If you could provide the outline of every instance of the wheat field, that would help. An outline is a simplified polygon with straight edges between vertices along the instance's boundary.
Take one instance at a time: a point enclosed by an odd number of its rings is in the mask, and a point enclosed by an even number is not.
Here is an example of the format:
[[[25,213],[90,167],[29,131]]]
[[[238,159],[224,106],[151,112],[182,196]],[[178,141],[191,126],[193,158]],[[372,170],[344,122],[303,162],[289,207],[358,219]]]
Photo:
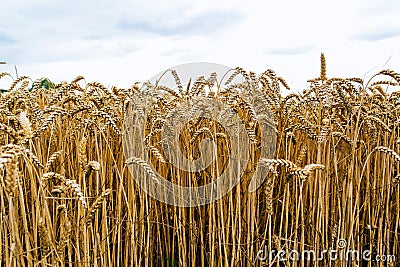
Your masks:
[[[185,89],[176,73],[172,71],[178,90],[147,83],[134,85],[130,88],[107,87],[97,82],[88,82],[81,75],[69,83],[55,84],[44,78],[36,80],[23,76],[14,79],[9,73],[0,73],[0,79],[14,80],[0,96],[0,166],[1,170],[0,205],[0,266],[399,266],[400,262],[400,117],[400,74],[391,70],[383,70],[365,80],[358,78],[327,78],[325,56],[321,54],[321,72],[309,82],[309,88],[297,93],[289,90],[288,84],[271,69],[258,75],[236,67],[229,79],[242,75],[244,82],[223,87],[212,74],[208,79],[201,77]],[[213,181],[225,170],[229,160],[232,141],[222,127],[206,118],[194,119],[181,133],[179,145],[188,159],[198,158],[200,141],[211,136],[216,144],[217,156],[209,167],[196,173],[177,169],[169,163],[160,143],[165,119],[171,111],[184,101],[201,96],[225,102],[243,122],[250,139],[247,145],[252,156],[240,181],[228,194],[209,204],[193,207],[181,207],[162,203],[145,192],[134,179],[156,172],[169,181],[181,185],[200,185]],[[279,261],[278,256],[261,261],[257,255],[266,245],[269,249],[291,251],[338,249],[338,240],[345,241],[348,249],[360,251],[370,250],[373,255],[392,255],[391,261],[334,260]],[[143,157],[127,158],[124,153],[123,137],[126,111],[135,111],[134,101],[149,96],[147,120],[142,126],[146,136]],[[276,141],[273,158],[263,158],[260,154],[259,116],[245,96],[254,90],[262,95],[265,111],[275,123]],[[269,167],[263,182],[255,192],[249,192],[248,187],[258,162]],[[208,89],[217,86],[217,92]]]

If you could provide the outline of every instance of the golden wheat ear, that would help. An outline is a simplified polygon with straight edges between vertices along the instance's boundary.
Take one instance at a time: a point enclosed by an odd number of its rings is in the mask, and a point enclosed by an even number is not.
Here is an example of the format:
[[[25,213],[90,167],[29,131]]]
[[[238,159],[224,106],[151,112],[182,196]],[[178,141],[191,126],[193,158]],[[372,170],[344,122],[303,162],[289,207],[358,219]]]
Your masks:
[[[159,181],[156,176],[156,175],[147,162],[139,158],[134,157],[130,157],[126,162],[126,164],[135,164],[141,167],[150,175],[151,179],[159,183]]]
[[[46,225],[44,218],[40,217],[38,223],[38,229],[40,240],[40,249],[43,257],[48,257],[52,251],[52,242],[51,237]]]
[[[84,76],[78,76],[72,80],[71,83],[76,83],[82,80],[85,80]]]
[[[85,166],[84,170],[84,174],[85,180],[90,176],[93,171],[97,172],[99,171],[101,166],[99,162],[95,161],[91,161]]]
[[[248,188],[249,192],[253,192],[257,190],[261,185],[264,181],[268,173],[271,172],[276,176],[278,174],[276,170],[277,166],[282,166],[286,168],[290,171],[298,169],[297,165],[291,161],[290,160],[282,159],[274,159],[260,158],[260,159],[257,165],[256,170],[251,180]]]
[[[85,136],[79,141],[78,148],[78,158],[79,164],[83,172],[87,162],[87,139]]]
[[[22,111],[24,112],[21,112],[18,118],[23,130],[25,137],[31,139],[33,135],[31,124],[29,119],[28,119],[26,111]]]
[[[326,61],[324,53],[321,53],[320,58],[320,78],[323,82],[324,81],[327,79],[326,72]]]
[[[61,151],[57,151],[52,154],[49,158],[45,166],[45,171],[48,171],[53,164],[57,159],[58,158],[60,157],[63,152],[63,150],[59,150]]]
[[[88,213],[85,224],[90,224],[92,221],[96,213],[99,209],[101,205],[105,200],[108,195],[112,192],[111,189],[107,189],[98,197],[96,199],[91,205],[88,211]]]

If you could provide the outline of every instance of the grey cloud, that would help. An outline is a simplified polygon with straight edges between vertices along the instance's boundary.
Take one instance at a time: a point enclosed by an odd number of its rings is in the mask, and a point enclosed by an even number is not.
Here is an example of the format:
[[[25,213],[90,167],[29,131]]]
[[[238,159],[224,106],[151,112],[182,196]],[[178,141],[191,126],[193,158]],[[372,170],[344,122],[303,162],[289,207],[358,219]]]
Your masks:
[[[195,10],[195,4],[168,3],[163,5],[160,9],[154,9],[152,5],[146,2],[142,3],[135,1],[126,0],[118,5],[107,0],[89,1],[79,1],[75,0],[50,2],[38,0],[33,0],[28,3],[22,4],[12,1],[6,3],[6,8],[0,11],[0,50],[2,59],[18,64],[25,62],[43,62],[82,59],[93,59],[103,57],[119,57],[142,49],[144,45],[141,35],[155,34],[162,36],[173,36],[208,35],[226,28],[242,19],[240,12],[233,10],[211,10],[193,16],[191,12]],[[183,57],[192,56],[192,52],[185,52],[177,55]],[[126,43],[119,44],[119,39]]]
[[[130,18],[121,20],[118,25],[119,29],[139,32],[146,32],[165,36],[178,35],[199,35],[210,34],[223,29],[232,24],[234,24],[241,20],[241,17],[239,13],[233,11],[217,10],[180,20],[175,20],[172,16],[176,17],[176,14],[171,15],[171,17],[159,17],[144,19]]]
[[[15,41],[14,38],[13,38],[10,36],[1,32],[0,33],[0,44],[9,44],[14,42]]]
[[[390,38],[395,37],[400,35],[400,30],[394,29],[396,30],[385,29],[381,29],[383,30],[376,30],[368,32],[366,32],[354,35],[353,39],[355,40],[359,40],[364,41],[374,42]]]
[[[62,18],[69,14],[73,14],[71,8],[70,10],[70,6],[62,5],[56,5],[53,3],[49,3],[51,4],[41,5],[33,5],[23,9],[19,12],[20,14],[28,19],[37,19],[41,20],[58,19]]]
[[[28,44],[18,44],[13,46],[3,47],[4,48],[1,52],[5,54],[7,60],[15,63],[34,62],[38,63],[43,62],[52,62],[68,60],[90,60],[107,57],[114,58],[119,58],[141,49],[140,45],[135,43],[121,42],[113,43],[107,42],[103,44],[99,40],[99,42],[76,41],[72,42],[58,43],[51,44],[51,43],[44,44],[40,42],[36,41]]]
[[[62,41],[74,39],[91,39],[98,36],[100,38],[109,37],[115,34],[115,22],[117,17],[119,17],[122,10],[116,9],[112,3],[108,3],[85,1],[79,1],[74,0],[59,2],[48,2],[34,0],[23,6],[10,7],[4,14],[0,11],[1,18],[0,23],[0,28],[11,34],[18,33],[15,37],[17,41],[22,42],[28,40],[45,39],[55,41]]]
[[[115,28],[115,19],[121,11],[112,8],[113,3],[87,2],[78,2],[74,0],[66,2],[40,2],[35,0],[23,6],[10,6],[7,13],[0,10],[1,19],[0,24],[0,50],[2,58],[6,57],[8,61],[17,63],[26,62],[43,62],[80,59],[94,59],[100,57],[118,57],[137,49],[137,44],[119,44],[118,32]],[[104,15],[107,11],[111,13],[108,17]],[[108,8],[101,9],[107,4]],[[103,42],[108,43],[103,46]]]

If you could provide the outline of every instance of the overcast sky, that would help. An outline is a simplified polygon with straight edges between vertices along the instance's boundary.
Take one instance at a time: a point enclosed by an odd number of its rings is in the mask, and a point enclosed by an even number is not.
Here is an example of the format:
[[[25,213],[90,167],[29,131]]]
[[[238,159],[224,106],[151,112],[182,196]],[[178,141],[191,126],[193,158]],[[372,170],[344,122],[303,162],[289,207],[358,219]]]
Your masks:
[[[152,0],[138,1],[131,0],[63,1],[38,0],[22,1],[14,0],[1,3],[0,14],[0,61],[7,61],[7,65],[0,65],[0,72],[6,71],[14,73],[15,64],[20,75],[29,75],[32,79],[47,77],[56,82],[64,80],[69,81],[79,75],[85,76],[88,81],[98,81],[108,86],[112,85],[127,87],[138,81],[145,81],[164,69],[184,63],[200,61],[217,63],[233,67],[239,66],[259,73],[270,68],[286,79],[291,87],[296,90],[306,88],[306,80],[319,75],[319,55],[323,51],[327,59],[328,77],[357,77],[366,78],[385,67],[400,71],[400,1],[393,0],[319,1],[315,0],[297,1],[235,1],[203,1]]]

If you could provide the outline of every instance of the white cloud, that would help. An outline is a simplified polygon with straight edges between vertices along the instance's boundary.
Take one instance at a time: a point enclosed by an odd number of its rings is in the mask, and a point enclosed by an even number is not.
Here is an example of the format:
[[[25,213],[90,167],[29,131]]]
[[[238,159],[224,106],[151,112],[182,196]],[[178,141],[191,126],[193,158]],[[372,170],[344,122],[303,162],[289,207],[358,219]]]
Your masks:
[[[253,0],[246,2],[234,0],[190,2],[181,0],[115,1],[102,0],[98,1],[56,1],[36,0],[25,2],[16,0],[3,3],[0,12],[0,60],[6,60],[8,65],[0,67],[0,71],[13,71],[13,65],[17,65],[20,73],[29,75],[33,78],[45,76],[56,81],[69,80],[78,75],[85,75],[89,81],[96,80],[108,85],[129,86],[136,81],[144,80],[169,67],[187,62],[208,61],[231,66],[240,66],[260,73],[268,68],[274,69],[279,76],[283,76],[293,88],[301,89],[307,85],[306,80],[319,74],[319,53],[325,52],[328,62],[328,74],[332,76],[364,76],[368,71],[391,67],[396,70],[400,64],[400,56],[397,52],[400,32],[397,18],[400,13],[400,5],[396,0],[380,1],[336,1],[324,2],[313,0],[264,2]],[[391,61],[384,65],[389,56]]]

